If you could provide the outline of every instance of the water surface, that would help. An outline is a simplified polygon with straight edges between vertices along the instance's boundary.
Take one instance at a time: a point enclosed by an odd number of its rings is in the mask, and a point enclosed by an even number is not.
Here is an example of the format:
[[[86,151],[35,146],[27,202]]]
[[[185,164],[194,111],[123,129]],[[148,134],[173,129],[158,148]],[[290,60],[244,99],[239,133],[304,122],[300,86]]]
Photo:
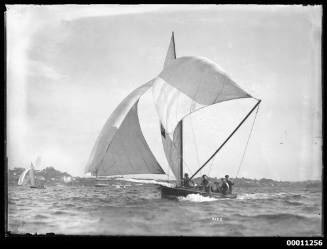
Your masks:
[[[49,186],[44,189],[32,189],[26,186],[9,186],[8,201],[8,229],[13,233],[31,233],[46,234],[44,233],[91,235],[164,235],[207,236],[321,236],[321,189],[311,188],[278,187],[266,188],[233,188],[238,194],[238,199],[217,199],[195,195],[191,195],[175,201],[161,198],[160,191],[158,185],[134,182],[111,180],[108,187],[96,187],[91,184],[80,184]]]

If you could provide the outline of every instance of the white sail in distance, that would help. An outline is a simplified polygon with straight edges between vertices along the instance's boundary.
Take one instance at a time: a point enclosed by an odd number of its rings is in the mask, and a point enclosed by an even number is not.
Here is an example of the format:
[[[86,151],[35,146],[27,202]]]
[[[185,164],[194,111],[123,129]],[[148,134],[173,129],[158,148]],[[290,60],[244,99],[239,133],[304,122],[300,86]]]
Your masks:
[[[25,185],[26,183],[26,176],[30,169],[28,168],[24,170],[20,176],[18,181],[18,185]]]
[[[32,163],[31,162],[30,168],[25,169],[23,172],[20,176],[18,181],[18,185],[25,185],[29,184],[33,186],[35,185],[35,178],[34,167]]]
[[[172,138],[175,130],[179,122],[186,116],[200,109],[217,103],[234,99],[247,98],[251,98],[251,96],[241,88],[221,69],[213,62],[208,59],[201,57],[193,57],[182,57],[178,58],[165,67],[158,77],[154,79],[152,90],[155,104],[161,123],[166,131]]]
[[[91,172],[92,175],[105,176],[135,174],[165,174],[150,149],[142,133],[137,112],[138,102],[141,96],[152,86],[153,82],[151,81],[136,89],[131,93],[118,105],[105,124],[97,139],[93,148],[88,162],[86,166],[86,173]]]

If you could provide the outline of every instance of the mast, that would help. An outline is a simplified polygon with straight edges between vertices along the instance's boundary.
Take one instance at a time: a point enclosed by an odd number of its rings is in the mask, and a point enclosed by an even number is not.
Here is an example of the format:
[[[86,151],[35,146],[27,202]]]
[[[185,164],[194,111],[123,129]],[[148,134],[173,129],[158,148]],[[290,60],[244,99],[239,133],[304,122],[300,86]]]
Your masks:
[[[191,176],[189,180],[191,180],[201,169],[205,167],[210,160],[216,155],[227,142],[234,134],[240,127],[250,115],[253,111],[257,108],[261,101],[259,98],[258,101],[255,105],[243,119],[233,131],[221,145],[211,156],[195,173]]]
[[[182,182],[183,177],[183,120],[181,120],[180,123],[179,128],[180,126],[180,135],[181,139],[179,140],[181,140],[180,145],[180,154],[181,152],[180,159],[180,169],[181,183],[182,186],[183,180]]]
[[[168,137],[164,136],[165,132],[164,128],[161,127],[162,136],[162,140],[164,148],[165,154],[169,164],[173,170],[178,185],[182,185],[183,169],[183,122],[184,121],[180,120],[177,125],[173,134],[172,140]],[[172,62],[177,59],[176,53],[175,40],[174,35],[174,31],[172,31],[171,36],[170,42],[166,56],[163,68],[165,68]]]
[[[180,167],[180,174],[181,184],[182,186],[183,172],[183,121],[182,119],[179,123],[179,126],[178,124],[177,129],[179,129],[180,139],[180,153],[179,157]],[[173,47],[175,56],[175,60],[177,58],[176,49],[174,34],[174,32],[172,32],[172,40],[174,45]]]
[[[180,154],[178,158],[179,158],[180,165],[180,176],[181,184],[182,186],[183,172],[183,121],[182,119],[179,123],[179,126],[178,124],[177,129],[179,129],[180,139]],[[175,59],[177,58],[176,49],[174,34],[174,30],[172,33],[172,41],[174,45],[173,47],[174,51]]]

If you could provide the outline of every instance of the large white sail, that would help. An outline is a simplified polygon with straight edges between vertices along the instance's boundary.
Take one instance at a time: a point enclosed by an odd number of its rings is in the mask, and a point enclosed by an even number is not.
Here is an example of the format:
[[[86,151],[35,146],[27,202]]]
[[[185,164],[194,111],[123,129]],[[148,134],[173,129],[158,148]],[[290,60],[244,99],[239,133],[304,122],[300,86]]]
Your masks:
[[[220,102],[240,98],[247,98],[251,96],[243,90],[233,81],[214,63],[205,58],[197,57],[183,57],[176,59],[176,54],[173,35],[167,54],[163,70],[157,77],[145,84],[135,90],[123,100],[108,119],[96,141],[91,153],[89,160],[86,166],[86,173],[91,172],[92,175],[102,176],[136,174],[165,174],[153,155],[143,136],[140,126],[137,112],[138,102],[140,98],[148,89],[152,88],[155,105],[160,119],[162,140],[165,153],[168,162],[177,180],[181,180],[182,130],[181,120],[187,115],[206,106]]]
[[[234,99],[245,98],[252,97],[242,89],[221,70],[214,62],[202,57],[181,57],[169,63],[155,80],[152,88],[154,100],[160,120],[165,130],[172,139],[176,127],[181,120],[186,116],[204,107],[221,102]]]
[[[153,82],[151,81],[141,86],[128,95],[118,106],[111,115],[105,124],[100,134],[97,139],[92,151],[88,162],[86,166],[86,173],[90,171],[92,175],[106,176],[113,175],[138,174],[164,174],[164,172],[158,163],[145,140],[140,127],[137,111],[138,102],[140,97],[152,86]]]
[[[160,124],[161,133],[161,137],[166,158],[171,169],[178,183],[182,178],[181,174],[182,152],[182,146],[181,148],[182,140],[182,122],[179,122],[176,128],[174,133],[173,138],[166,134],[165,128]],[[164,64],[164,68],[168,66],[172,62],[176,59],[176,51],[175,46],[174,33],[172,33],[171,40],[169,46]]]

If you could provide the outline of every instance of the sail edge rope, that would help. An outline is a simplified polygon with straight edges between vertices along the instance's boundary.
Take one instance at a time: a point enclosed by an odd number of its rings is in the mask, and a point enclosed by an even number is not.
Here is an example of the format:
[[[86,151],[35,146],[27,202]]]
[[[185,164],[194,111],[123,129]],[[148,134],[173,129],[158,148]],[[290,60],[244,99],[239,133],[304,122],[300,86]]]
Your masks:
[[[256,120],[260,105],[258,105],[255,115],[254,120],[253,120],[250,132],[245,146],[243,152],[241,160],[236,174],[235,178],[237,178],[242,165],[244,161],[245,156],[249,143],[252,133],[254,126]]]

